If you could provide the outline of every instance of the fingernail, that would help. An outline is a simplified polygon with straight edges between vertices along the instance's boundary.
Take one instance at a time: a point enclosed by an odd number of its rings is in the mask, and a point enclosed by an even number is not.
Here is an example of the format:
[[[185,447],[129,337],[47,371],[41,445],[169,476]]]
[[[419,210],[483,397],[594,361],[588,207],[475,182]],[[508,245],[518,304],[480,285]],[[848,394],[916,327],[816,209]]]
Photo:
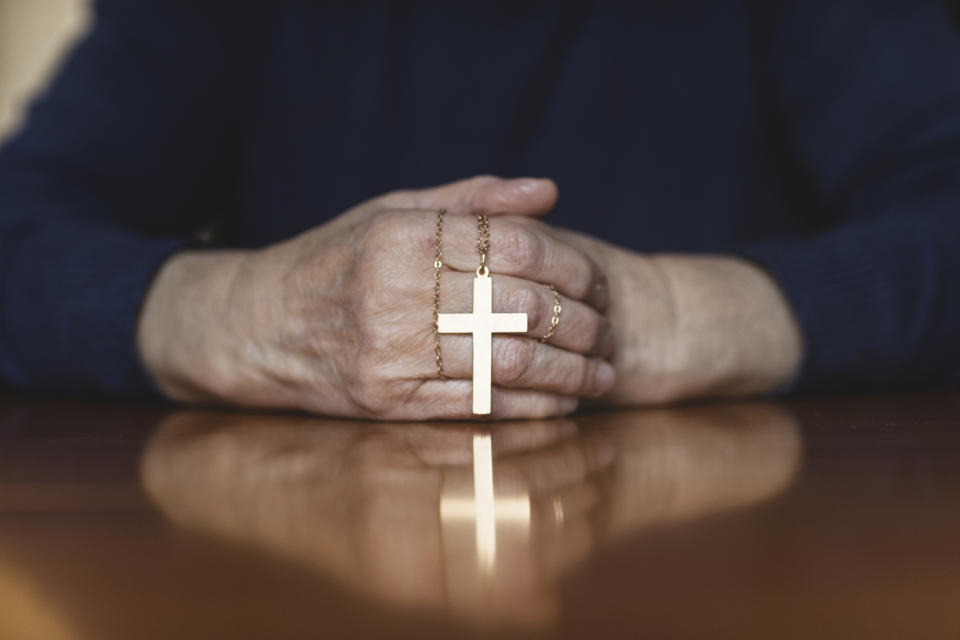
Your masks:
[[[605,278],[594,284],[593,299],[594,304],[597,309],[604,309],[608,306],[610,298],[609,287],[608,283]]]
[[[595,381],[595,388],[598,395],[611,390],[614,386],[616,374],[613,366],[604,361],[600,363],[597,369]]]
[[[596,351],[596,355],[605,358],[612,357],[615,351],[616,339],[612,326],[608,322],[597,345]]]
[[[559,414],[562,415],[568,414],[574,412],[578,408],[579,402],[579,398],[575,397],[562,397],[559,402]]]

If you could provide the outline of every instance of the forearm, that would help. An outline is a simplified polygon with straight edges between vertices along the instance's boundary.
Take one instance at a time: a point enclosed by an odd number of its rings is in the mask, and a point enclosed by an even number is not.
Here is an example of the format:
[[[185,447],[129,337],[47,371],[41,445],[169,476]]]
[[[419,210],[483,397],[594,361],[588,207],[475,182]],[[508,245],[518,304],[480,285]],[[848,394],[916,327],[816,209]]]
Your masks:
[[[789,382],[799,369],[803,351],[802,336],[793,314],[775,282],[761,269],[741,259],[727,256],[657,255],[647,257],[617,249],[615,259],[618,264],[608,270],[616,279],[610,319],[617,331],[618,347],[615,360],[618,376],[617,386],[608,398],[611,403],[626,404],[667,402],[691,397],[749,395],[770,391]]]
[[[144,295],[160,264],[173,252],[192,242],[193,231],[210,224],[232,166],[224,161],[233,148],[235,120],[223,117],[223,104],[235,102],[231,56],[223,43],[231,25],[212,4],[151,1],[142,3],[98,2],[92,32],[78,44],[41,98],[37,100],[21,130],[0,151],[0,293],[0,378],[20,389],[130,397],[151,396],[155,391],[141,366],[135,346],[136,326]],[[177,32],[175,47],[169,33]]]
[[[26,390],[139,397],[151,395],[153,389],[134,348],[134,334],[141,300],[159,264],[182,244],[180,239],[147,237],[72,218],[69,202],[25,199],[8,208],[0,204],[0,281],[4,282],[0,296],[0,378],[14,387]],[[11,183],[0,176],[0,193]],[[63,213],[46,216],[38,212],[55,209]]]

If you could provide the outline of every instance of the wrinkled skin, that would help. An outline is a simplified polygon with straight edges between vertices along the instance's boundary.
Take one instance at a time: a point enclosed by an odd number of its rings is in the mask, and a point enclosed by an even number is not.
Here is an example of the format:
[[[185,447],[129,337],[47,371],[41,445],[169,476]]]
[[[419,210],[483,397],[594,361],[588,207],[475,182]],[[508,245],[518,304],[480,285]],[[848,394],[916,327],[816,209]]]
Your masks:
[[[774,282],[757,268],[735,258],[720,256],[643,256],[574,232],[553,228],[538,218],[555,205],[557,188],[550,180],[493,178],[486,175],[427,190],[396,192],[364,202],[329,222],[289,240],[257,251],[183,251],[165,262],[147,296],[138,331],[140,353],[157,386],[174,400],[260,407],[295,408],[323,414],[384,419],[471,418],[471,336],[440,336],[446,380],[437,378],[432,317],[437,209],[447,208],[443,236],[444,268],[441,281],[441,312],[469,312],[472,304],[472,283],[478,263],[476,213],[490,215],[489,269],[493,278],[493,311],[528,313],[528,334],[493,337],[493,418],[532,418],[570,414],[585,397],[617,405],[660,403],[708,395],[739,395],[765,391],[789,380],[798,366],[803,346],[790,310]],[[552,319],[553,295],[543,283],[554,284],[561,295],[562,319],[549,344],[539,343]]]
[[[441,311],[469,311],[472,303],[472,282],[477,264],[477,220],[461,211],[535,215],[552,206],[556,189],[547,181],[504,181],[482,178],[427,192],[395,193],[362,204],[327,224],[259,252],[186,256],[202,263],[217,260],[230,271],[203,290],[213,318],[204,319],[189,351],[191,366],[201,367],[161,385],[173,396],[185,399],[207,395],[248,405],[296,407],[323,413],[398,419],[470,416],[471,337],[454,335],[441,337],[447,381],[437,379],[432,321],[435,236],[438,207],[448,207],[443,239],[446,267],[442,277]],[[515,216],[490,221],[491,247],[488,261],[494,283],[494,312],[527,312],[529,329],[527,336],[497,335],[493,347],[494,413],[500,417],[550,415],[572,411],[580,397],[597,396],[613,387],[613,369],[602,359],[614,353],[610,323],[601,313],[609,297],[605,275],[588,255],[557,237],[535,219]],[[553,281],[562,295],[563,321],[548,345],[536,340],[547,332],[552,315],[553,295],[541,282]]]

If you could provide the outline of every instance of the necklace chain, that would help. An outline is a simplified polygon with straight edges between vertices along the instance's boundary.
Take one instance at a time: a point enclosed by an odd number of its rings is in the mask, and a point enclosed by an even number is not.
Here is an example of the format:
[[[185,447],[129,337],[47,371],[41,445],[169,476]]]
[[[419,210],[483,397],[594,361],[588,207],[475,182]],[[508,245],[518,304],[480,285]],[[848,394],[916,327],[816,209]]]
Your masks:
[[[478,229],[477,250],[480,256],[480,270],[486,270],[486,257],[490,247],[489,224],[489,220],[487,216],[483,214],[477,214]]]
[[[440,276],[443,265],[442,244],[443,221],[447,209],[441,208],[438,212],[436,227],[436,253],[434,267],[433,316],[434,350],[435,358],[439,379],[446,380],[446,376],[444,372],[440,347],[439,320],[440,290]]]
[[[433,317],[434,352],[439,380],[447,380],[443,365],[440,344],[439,322],[440,292],[440,277],[443,266],[442,239],[444,217],[447,212],[445,208],[438,209],[435,238],[435,244],[436,248],[434,266]],[[487,253],[490,247],[489,220],[485,214],[477,214],[478,229],[477,250],[480,257],[480,265],[477,270],[477,275],[486,277],[489,273],[486,263]]]

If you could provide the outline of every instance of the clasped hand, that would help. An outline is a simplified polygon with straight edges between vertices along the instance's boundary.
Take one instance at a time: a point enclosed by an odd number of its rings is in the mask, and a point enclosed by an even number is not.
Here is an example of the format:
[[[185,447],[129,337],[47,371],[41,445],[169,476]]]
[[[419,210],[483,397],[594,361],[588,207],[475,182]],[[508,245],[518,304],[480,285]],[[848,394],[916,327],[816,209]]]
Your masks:
[[[638,254],[575,232],[548,226],[538,218],[554,206],[558,192],[550,180],[478,177],[427,190],[394,192],[363,203],[336,218],[287,241],[252,251],[207,250],[178,252],[163,265],[146,297],[138,328],[138,346],[145,368],[163,392],[177,401],[305,410],[321,414],[386,419],[472,418],[472,338],[467,335],[441,335],[440,342],[446,381],[438,377],[433,329],[434,260],[438,209],[447,208],[443,234],[444,269],[441,275],[440,312],[471,312],[472,282],[478,267],[476,213],[489,215],[490,249],[487,264],[493,279],[493,312],[528,314],[527,334],[495,334],[492,346],[492,418],[535,418],[571,413],[585,397],[616,405],[657,404],[695,397],[745,395],[768,391],[792,380],[804,353],[801,332],[776,282],[759,267],[734,256]],[[561,295],[562,314],[555,333],[546,344],[540,342],[553,320],[554,297],[544,283],[553,284]]]
[[[361,204],[337,218],[288,241],[254,252],[184,252],[166,265],[157,280],[162,284],[168,268],[182,272],[175,280],[182,283],[194,275],[191,331],[168,331],[185,322],[158,312],[158,306],[185,307],[181,285],[177,304],[166,305],[153,291],[146,305],[141,330],[141,351],[159,386],[173,398],[186,401],[216,400],[251,406],[298,408],[318,413],[396,419],[471,418],[471,336],[443,335],[440,343],[447,380],[438,379],[433,346],[433,271],[437,209],[447,208],[443,237],[445,268],[441,275],[441,312],[470,312],[472,301],[472,283],[478,263],[476,212],[491,217],[488,264],[493,280],[493,311],[528,313],[528,334],[494,336],[492,368],[494,418],[535,417],[571,413],[581,398],[598,396],[614,387],[614,368],[605,360],[614,354],[614,336],[604,312],[610,298],[607,276],[594,260],[535,217],[553,207],[557,188],[548,180],[508,180],[480,177],[429,190],[392,193]],[[541,283],[552,283],[561,294],[562,319],[548,344],[537,340],[549,330],[554,306],[553,293]],[[177,340],[151,341],[150,336],[177,335]]]

